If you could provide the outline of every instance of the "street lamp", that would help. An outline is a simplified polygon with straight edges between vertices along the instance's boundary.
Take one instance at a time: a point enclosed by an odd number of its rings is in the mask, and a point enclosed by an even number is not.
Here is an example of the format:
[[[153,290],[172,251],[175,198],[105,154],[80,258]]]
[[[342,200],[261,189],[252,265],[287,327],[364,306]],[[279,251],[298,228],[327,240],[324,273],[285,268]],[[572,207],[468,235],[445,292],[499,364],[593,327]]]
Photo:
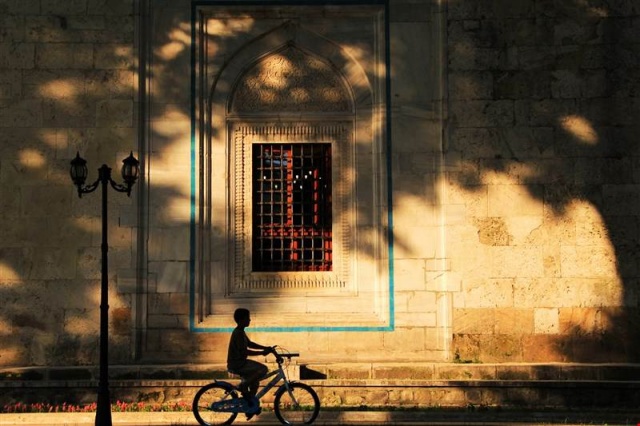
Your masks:
[[[98,169],[99,177],[95,182],[89,185],[84,185],[88,173],[86,160],[80,157],[79,152],[71,162],[70,175],[77,188],[79,198],[82,194],[94,192],[101,183],[102,187],[102,242],[101,246],[102,254],[101,287],[100,322],[100,367],[98,392],[95,426],[112,426],[111,411],[111,403],[109,391],[108,376],[108,276],[107,205],[108,184],[118,192],[126,192],[129,197],[132,187],[136,181],[139,173],[139,163],[132,153],[124,160],[121,172],[125,184],[118,184],[111,179],[111,168],[104,164]]]

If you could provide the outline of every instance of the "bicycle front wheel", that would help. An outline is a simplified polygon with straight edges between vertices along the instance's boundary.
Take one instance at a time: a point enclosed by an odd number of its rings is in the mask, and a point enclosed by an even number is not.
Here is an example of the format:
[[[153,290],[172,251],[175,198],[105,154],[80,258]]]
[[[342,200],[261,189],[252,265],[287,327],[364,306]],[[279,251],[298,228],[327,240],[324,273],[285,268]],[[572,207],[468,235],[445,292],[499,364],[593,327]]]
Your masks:
[[[200,389],[195,395],[192,407],[193,414],[200,425],[204,426],[223,425],[229,425],[236,419],[237,413],[220,410],[232,409],[233,400],[237,398],[237,393],[231,389],[218,383],[212,383]]]
[[[290,383],[288,389],[284,386],[280,387],[275,396],[274,401],[274,411],[280,422],[286,425],[300,425],[311,424],[317,418],[320,408],[320,401],[315,391],[308,385],[301,383]]]

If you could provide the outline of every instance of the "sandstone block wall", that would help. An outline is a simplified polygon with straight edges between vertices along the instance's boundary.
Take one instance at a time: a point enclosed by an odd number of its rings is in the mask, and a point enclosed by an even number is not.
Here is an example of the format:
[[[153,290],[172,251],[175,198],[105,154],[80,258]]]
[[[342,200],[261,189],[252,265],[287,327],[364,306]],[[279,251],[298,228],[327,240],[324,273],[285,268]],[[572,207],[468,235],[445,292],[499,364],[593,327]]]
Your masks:
[[[640,10],[634,1],[466,0],[448,2],[389,0],[390,153],[393,226],[394,330],[371,332],[256,333],[253,338],[298,350],[315,362],[453,361],[468,362],[637,362],[639,217],[638,124],[640,113]],[[116,363],[215,363],[226,356],[226,333],[191,333],[190,270],[192,186],[191,2],[121,0],[35,1],[0,1],[0,367],[97,364],[100,268],[100,194],[77,197],[68,175],[69,162],[78,150],[89,161],[90,183],[102,162],[112,167],[118,181],[120,161],[132,151],[142,160],[143,178],[130,198],[110,191],[109,220],[111,362]],[[240,23],[217,31],[243,32]],[[146,71],[149,80],[140,88],[137,78]]]
[[[634,122],[638,112],[637,83],[632,82],[638,75],[638,10],[631,2],[479,1],[450,3],[448,9],[449,85],[449,153],[457,155],[457,169],[446,175],[449,199],[464,206],[461,221],[449,228],[448,244],[452,268],[463,274],[461,292],[454,297],[454,355],[460,359],[486,361],[636,361],[635,337],[638,320],[637,281],[638,213],[634,200],[639,189],[635,175],[637,127]]]
[[[0,2],[0,166],[0,366],[93,364],[97,362],[101,242],[100,191],[78,198],[69,176],[69,163],[78,151],[89,163],[89,184],[97,178],[97,170],[103,163],[113,168],[113,178],[120,182],[121,161],[132,151],[137,154],[134,120],[135,71],[133,2],[84,0],[71,2],[9,1]],[[130,298],[116,288],[117,269],[136,268],[132,243],[135,239],[134,225],[122,219],[136,206],[136,193],[130,198],[110,190],[109,214],[110,298],[112,333],[112,360],[130,361]]]

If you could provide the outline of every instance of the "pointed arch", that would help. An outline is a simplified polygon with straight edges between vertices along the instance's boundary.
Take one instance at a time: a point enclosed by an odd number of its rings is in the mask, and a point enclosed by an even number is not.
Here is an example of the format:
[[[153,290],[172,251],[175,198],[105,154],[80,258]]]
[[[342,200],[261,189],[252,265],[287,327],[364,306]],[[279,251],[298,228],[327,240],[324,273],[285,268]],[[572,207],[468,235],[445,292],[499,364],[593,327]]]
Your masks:
[[[233,92],[241,82],[241,78],[262,61],[266,58],[288,50],[294,49],[305,54],[333,70],[336,75],[343,79],[352,100],[352,109],[356,113],[364,108],[370,108],[373,103],[372,88],[370,81],[361,65],[343,49],[339,46],[314,32],[292,22],[287,22],[273,30],[256,38],[236,51],[225,65],[214,75],[210,93],[211,99],[210,105],[227,105],[233,97]],[[233,111],[227,107],[225,111]]]
[[[342,76],[333,69],[329,63],[316,55],[304,51],[291,42],[286,46],[259,59],[240,76],[229,98],[228,113],[239,115],[250,113],[289,112],[313,113],[320,112],[332,112],[352,114],[354,110],[352,94]]]

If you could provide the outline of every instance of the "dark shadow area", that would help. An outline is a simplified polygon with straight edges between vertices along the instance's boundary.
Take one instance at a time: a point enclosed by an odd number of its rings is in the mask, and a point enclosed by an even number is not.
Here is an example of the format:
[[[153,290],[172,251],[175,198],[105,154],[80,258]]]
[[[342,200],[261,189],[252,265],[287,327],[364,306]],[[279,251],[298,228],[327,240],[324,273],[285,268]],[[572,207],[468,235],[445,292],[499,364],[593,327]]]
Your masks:
[[[308,367],[308,366],[304,365],[300,365],[300,379],[303,380],[322,380],[327,378],[326,374]]]

